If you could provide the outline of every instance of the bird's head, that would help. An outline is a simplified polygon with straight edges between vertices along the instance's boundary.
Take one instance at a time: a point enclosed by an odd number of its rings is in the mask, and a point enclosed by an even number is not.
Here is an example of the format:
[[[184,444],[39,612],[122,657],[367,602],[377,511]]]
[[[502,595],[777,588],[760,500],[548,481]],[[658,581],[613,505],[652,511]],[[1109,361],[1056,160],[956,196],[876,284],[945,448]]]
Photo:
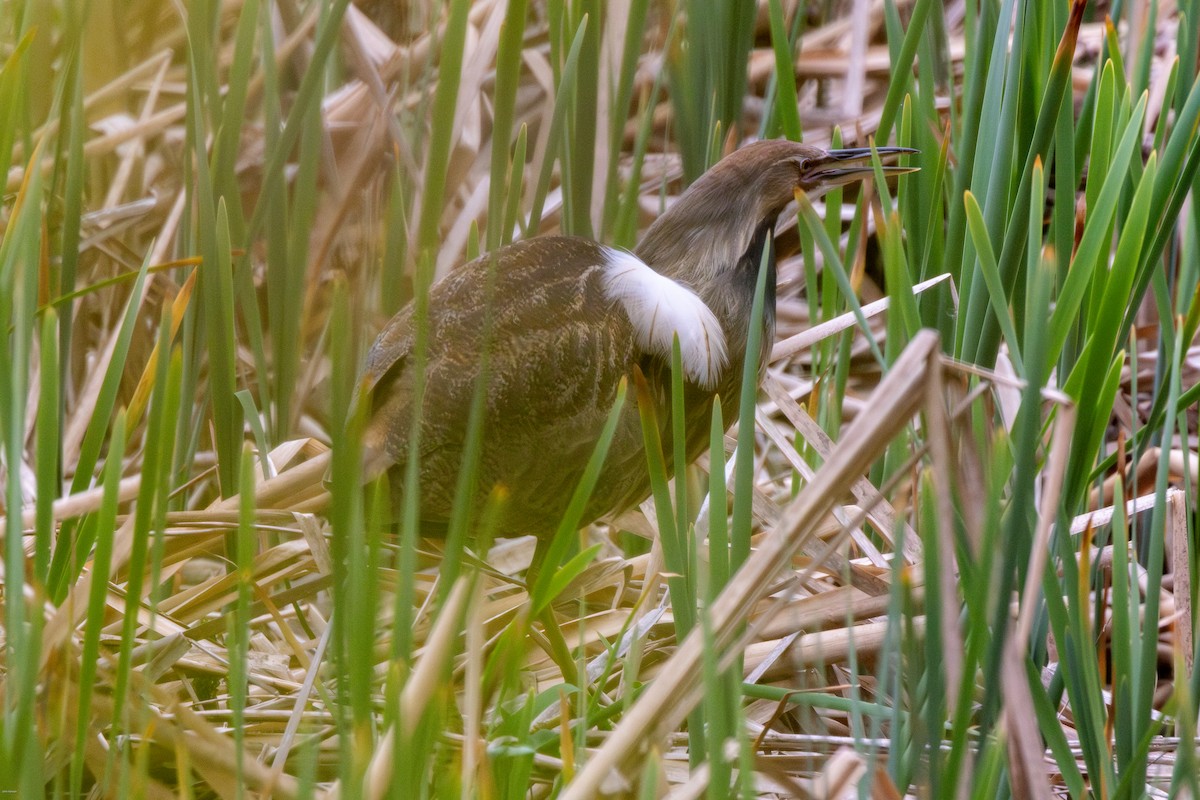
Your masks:
[[[753,247],[761,247],[762,232],[772,230],[778,216],[800,189],[812,198],[838,186],[860,180],[872,173],[870,148],[828,150],[783,139],[755,142],[730,154],[699,178],[651,227],[637,249],[637,254],[655,269],[699,288],[723,271],[733,269]],[[878,147],[880,158],[918,152],[901,147]],[[915,168],[889,165],[883,167],[884,175],[911,172]]]
[[[868,148],[826,149],[781,140],[757,143],[738,152],[763,151],[753,157],[763,165],[764,184],[762,193],[773,202],[785,205],[799,189],[813,199],[834,188],[858,181],[872,174],[872,150]],[[880,147],[876,149],[882,159],[918,151],[902,147]],[[881,166],[884,175],[901,174],[915,171],[916,167],[885,165]]]

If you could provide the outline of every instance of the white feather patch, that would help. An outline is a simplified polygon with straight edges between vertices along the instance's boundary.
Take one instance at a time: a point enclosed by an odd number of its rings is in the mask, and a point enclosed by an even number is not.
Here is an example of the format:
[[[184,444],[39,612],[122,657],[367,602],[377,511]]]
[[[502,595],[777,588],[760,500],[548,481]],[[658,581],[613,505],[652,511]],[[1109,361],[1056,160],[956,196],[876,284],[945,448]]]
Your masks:
[[[633,327],[638,345],[646,351],[660,356],[670,363],[674,335],[679,337],[683,372],[689,380],[705,389],[715,389],[720,373],[727,364],[726,341],[720,324],[710,308],[689,288],[657,272],[631,253],[607,248],[608,262],[604,280],[608,296],[622,305]]]

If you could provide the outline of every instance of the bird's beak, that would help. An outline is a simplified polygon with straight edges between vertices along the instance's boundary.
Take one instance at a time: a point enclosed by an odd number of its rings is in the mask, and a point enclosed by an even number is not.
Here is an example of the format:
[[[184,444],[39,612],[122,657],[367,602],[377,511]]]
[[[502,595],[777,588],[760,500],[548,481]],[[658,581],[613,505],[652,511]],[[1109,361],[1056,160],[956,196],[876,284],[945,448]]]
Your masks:
[[[850,183],[866,177],[873,172],[871,147],[828,150],[823,156],[806,159],[801,179],[802,184],[806,187],[825,189]],[[889,146],[875,148],[881,159],[906,154],[915,154],[920,151],[910,148]],[[885,165],[881,167],[885,176],[909,173],[917,171],[919,167],[891,165]]]

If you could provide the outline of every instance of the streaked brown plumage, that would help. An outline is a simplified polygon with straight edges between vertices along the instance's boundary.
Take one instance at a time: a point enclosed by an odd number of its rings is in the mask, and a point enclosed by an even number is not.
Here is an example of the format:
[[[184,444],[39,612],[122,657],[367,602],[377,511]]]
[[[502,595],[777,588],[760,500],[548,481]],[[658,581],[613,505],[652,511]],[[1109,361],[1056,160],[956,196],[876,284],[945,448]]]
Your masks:
[[[749,145],[725,158],[703,176],[651,226],[635,253],[645,264],[589,240],[551,235],[517,243],[458,268],[430,289],[425,401],[421,410],[420,467],[422,520],[434,529],[450,519],[487,318],[488,263],[495,265],[490,363],[477,504],[497,482],[509,491],[498,535],[547,535],[556,529],[613,405],[620,380],[640,368],[658,399],[664,446],[669,457],[669,344],[663,345],[663,318],[693,337],[687,392],[687,458],[693,461],[708,445],[712,399],[719,394],[727,422],[736,418],[754,287],[764,247],[771,247],[775,221],[798,187],[811,195],[866,175],[868,150],[828,151],[782,140]],[[402,487],[413,409],[413,309],[409,305],[388,323],[368,354],[361,388],[372,392],[372,415],[365,438],[368,475],[392,468],[392,487]],[[584,522],[628,508],[650,494],[638,411],[631,391]],[[769,256],[761,372],[774,333],[774,258]],[[725,338],[724,359],[710,338],[713,316]],[[692,291],[682,293],[645,269],[645,265]],[[913,151],[898,148],[878,148],[883,156]]]

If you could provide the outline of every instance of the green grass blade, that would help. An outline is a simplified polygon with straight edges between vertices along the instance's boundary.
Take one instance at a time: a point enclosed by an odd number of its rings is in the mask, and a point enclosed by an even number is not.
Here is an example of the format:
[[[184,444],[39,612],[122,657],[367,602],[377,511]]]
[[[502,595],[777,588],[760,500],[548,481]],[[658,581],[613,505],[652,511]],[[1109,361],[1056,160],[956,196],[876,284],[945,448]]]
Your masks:
[[[591,207],[594,179],[600,49],[602,24],[601,0],[577,0],[571,4],[573,19],[584,35],[579,53],[571,108],[563,132],[564,139],[560,157],[563,205],[562,228],[565,233],[593,238]]]
[[[136,632],[139,625],[151,530],[168,501],[167,487],[163,477],[168,475],[175,438],[169,427],[178,414],[178,396],[169,389],[168,380],[173,373],[177,376],[177,360],[159,357],[146,431],[142,470],[145,477],[140,487],[133,517],[132,543],[127,568],[124,615],[121,630],[121,644],[113,693],[114,707],[125,717],[120,724],[128,731],[133,728],[126,702]],[[159,353],[169,353],[171,325],[170,306],[164,310],[157,341]]]
[[[526,158],[528,129],[526,125],[522,123],[514,147],[508,181],[508,195],[504,215],[503,227],[501,233],[501,244],[506,245],[510,243],[520,215],[520,202],[523,190],[523,181]]]
[[[759,355],[764,345],[762,323],[764,311],[767,279],[774,276],[774,270],[768,269],[768,261],[772,256],[774,244],[770,239],[763,252],[758,272],[750,318],[743,368],[738,409],[737,453],[735,457],[734,490],[731,526],[730,571],[735,573],[749,556],[752,525],[752,509],[754,490],[755,414],[759,380]]]
[[[618,76],[611,90],[611,101],[609,109],[609,149],[605,182],[604,204],[600,234],[602,240],[612,239],[617,220],[621,190],[618,172],[624,139],[624,130],[633,100],[633,90],[649,5],[649,0],[631,0],[625,20],[625,33]],[[641,160],[635,157],[635,170],[631,183],[636,186],[640,169]]]
[[[442,214],[445,187],[443,177],[449,160],[450,148],[455,138],[453,128],[462,69],[468,14],[471,4],[468,0],[453,0],[449,5],[449,12],[445,29],[440,45],[439,72],[432,113],[432,129],[425,167],[426,182],[423,188],[422,202],[419,216],[417,244],[420,253],[436,249],[439,239],[439,223]]]
[[[125,445],[125,415],[123,410],[117,413],[103,472],[103,499],[95,520],[96,530],[96,545],[92,561],[79,676],[79,695],[75,723],[74,751],[71,760],[70,788],[73,796],[81,796],[83,779],[85,742],[91,723],[91,702],[100,661],[99,647],[101,630],[104,625],[118,501],[118,491]]]
[[[710,431],[709,468],[709,486],[708,543],[709,563],[708,586],[705,598],[710,603],[725,586],[732,571],[728,523],[728,497],[726,481],[726,463],[724,443],[725,425],[719,396],[714,401]]]
[[[932,0],[917,0],[913,8],[909,24],[897,58],[890,71],[893,76],[911,74],[912,66],[920,41],[926,30],[926,24],[933,4]],[[881,113],[876,139],[880,141],[886,141],[892,130],[898,110],[907,91],[909,81],[892,79],[889,83],[888,90]]]
[[[1128,171],[1128,166],[1141,137],[1142,121],[1147,102],[1144,94],[1124,132],[1106,172],[1094,204],[1089,204],[1088,217],[1068,275],[1062,286],[1049,322],[1051,332],[1050,353],[1056,360],[1070,335],[1086,293],[1110,240],[1114,214]]]
[[[817,214],[811,203],[803,196],[799,203],[800,214],[825,260],[824,267],[835,279],[837,288],[841,291],[843,299],[855,315],[860,330],[866,338],[871,349],[872,354],[881,366],[886,362],[867,321],[836,248],[824,229],[824,222]],[[854,240],[853,229],[850,238]]]
[[[488,252],[498,248],[511,233],[511,226],[505,228],[507,217],[503,210],[507,205],[504,195],[506,187],[511,197],[515,193],[519,198],[519,181],[514,192],[514,180],[505,180],[510,176],[519,176],[525,160],[513,158],[511,169],[509,148],[514,120],[514,110],[520,75],[520,62],[527,15],[528,0],[514,0],[507,5],[501,30],[495,69],[496,81],[493,103],[493,119],[491,165],[491,179],[489,187],[488,222],[486,242]]]
[[[223,498],[236,493],[242,430],[241,411],[235,400],[235,332],[228,222],[223,199],[219,199],[206,148],[208,137],[205,125],[209,115],[218,113],[208,104],[215,99],[215,89],[206,96],[203,88],[208,85],[208,52],[196,37],[205,35],[205,27],[196,20],[189,25],[189,46],[188,50],[189,84],[187,117],[188,149],[193,155],[194,176],[193,197],[196,204],[199,245],[203,263],[198,282],[200,313],[203,318],[208,362],[209,394],[218,463],[218,482]]]
[[[35,465],[37,478],[37,493],[35,527],[34,579],[44,587],[49,574],[51,542],[54,535],[53,502],[61,493],[59,453],[60,442],[61,378],[60,370],[58,316],[51,308],[43,316],[39,341],[40,356],[38,374],[40,383],[36,435]]]
[[[111,359],[95,403],[91,421],[84,436],[75,468],[76,472],[70,488],[71,493],[78,493],[88,487],[108,432],[108,422],[112,417],[132,336],[137,325],[139,300],[144,290],[149,263],[148,259],[144,261],[132,288],[122,320]],[[78,573],[70,568],[70,559],[75,544],[72,539],[73,527],[65,524],[61,528],[51,561],[48,591],[54,602],[61,602],[70,583],[74,582]]]
[[[1018,375],[1024,374],[1020,350],[1020,340],[1016,333],[1015,325],[1007,305],[1007,295],[1004,290],[981,210],[975,197],[968,191],[964,199],[968,227],[979,263],[980,274],[988,290],[992,310],[996,317],[1004,337],[1009,344],[1009,351]]]
[[[563,138],[562,132],[576,91],[578,64],[585,37],[588,20],[585,16],[581,21],[576,31],[567,57],[563,65],[560,82],[558,84],[548,143],[543,162],[540,169],[529,217],[528,229],[534,232],[538,230],[541,220],[545,198],[553,175],[553,165],[558,154],[557,149]]]
[[[587,503],[599,479],[610,447],[626,403],[627,384],[623,381],[618,387],[612,407],[600,435],[546,555],[544,566],[530,590],[530,603],[533,616],[538,616],[557,594],[551,587],[555,569],[561,562],[570,543],[570,539],[579,529]]]
[[[231,725],[233,729],[234,757],[234,778],[239,787],[245,784],[246,738],[246,722],[245,715],[248,699],[250,672],[249,657],[251,596],[254,590],[254,559],[256,546],[254,454],[248,446],[243,449],[241,458],[238,512],[238,525],[235,537],[236,594],[231,614],[227,616],[227,649],[229,660],[229,672],[227,680]]]
[[[775,71],[774,75],[776,91],[774,109],[785,137],[793,141],[802,141],[803,133],[799,115],[797,91],[792,46],[785,27],[784,16],[781,0],[770,0],[768,7],[772,50],[775,58]]]

